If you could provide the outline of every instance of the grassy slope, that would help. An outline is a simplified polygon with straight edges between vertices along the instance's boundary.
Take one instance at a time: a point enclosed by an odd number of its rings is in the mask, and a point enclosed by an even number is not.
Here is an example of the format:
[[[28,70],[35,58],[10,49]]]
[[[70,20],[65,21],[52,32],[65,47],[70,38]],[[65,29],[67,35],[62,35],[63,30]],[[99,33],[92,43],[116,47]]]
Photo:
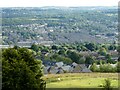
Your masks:
[[[100,85],[104,83],[104,79],[109,78],[110,78],[112,85],[112,87],[118,87],[118,74],[116,73],[71,73],[73,74],[69,73],[67,74],[55,74],[45,75],[43,78],[46,80],[47,84],[47,88],[87,88],[85,87],[91,88],[89,87],[93,88],[100,87]],[[59,81],[58,78],[62,79]]]

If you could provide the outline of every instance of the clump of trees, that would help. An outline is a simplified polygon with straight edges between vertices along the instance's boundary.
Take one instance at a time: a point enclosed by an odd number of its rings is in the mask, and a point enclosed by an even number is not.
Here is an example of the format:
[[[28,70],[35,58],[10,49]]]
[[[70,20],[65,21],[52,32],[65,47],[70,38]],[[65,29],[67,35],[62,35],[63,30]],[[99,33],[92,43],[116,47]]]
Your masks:
[[[25,48],[10,48],[8,49],[4,49],[2,53],[2,89],[4,90],[8,89],[17,90],[32,90],[34,89],[39,90],[43,90],[45,89],[45,85],[46,85],[44,80],[41,78],[43,75],[42,68],[42,64],[40,60],[36,60],[33,56],[32,52],[29,50]]]
[[[82,56],[78,53],[73,51],[69,51],[68,50],[67,55],[73,62],[75,62],[79,64],[82,58]]]
[[[119,72],[120,70],[120,62],[117,62],[116,66],[112,66],[110,63],[102,64],[102,63],[99,65],[98,65],[95,63],[94,63],[90,66],[90,70],[94,72]]]
[[[66,64],[71,64],[72,62],[73,61],[69,58],[63,56],[57,55],[59,54],[55,54],[50,57],[51,61],[60,62],[61,61]]]
[[[105,63],[115,64],[117,62],[111,58],[114,57],[116,57],[116,54],[115,56],[109,53],[110,49],[111,51],[110,47],[115,47],[114,51],[117,47],[116,44],[114,44],[111,46],[111,44],[103,44],[87,43],[89,42],[83,43],[79,43],[75,42],[77,43],[66,44],[68,43],[62,43],[58,45],[56,44],[49,47],[47,47],[43,45],[39,45],[33,44],[30,49],[31,49],[34,54],[36,58],[46,62],[46,61],[53,62],[57,62],[61,61],[65,63],[66,64],[70,64],[74,62],[78,63],[79,64],[86,64],[86,66],[88,66],[94,63],[100,64],[102,61],[103,65]],[[98,56],[102,56],[104,58],[100,58],[104,60],[97,60],[98,58]]]

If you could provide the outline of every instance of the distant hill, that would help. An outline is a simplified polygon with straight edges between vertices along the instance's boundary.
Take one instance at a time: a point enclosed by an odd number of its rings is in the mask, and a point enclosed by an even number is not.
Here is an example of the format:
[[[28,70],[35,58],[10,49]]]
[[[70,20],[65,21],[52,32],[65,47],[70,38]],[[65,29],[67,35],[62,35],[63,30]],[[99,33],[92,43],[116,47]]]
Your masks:
[[[81,42],[86,42],[105,43],[112,43],[116,41],[117,41],[118,34],[117,29],[118,16],[117,7],[40,7],[34,8],[30,7],[32,8],[3,8],[2,11],[2,16],[3,34],[2,32],[3,38],[3,44],[16,44],[20,41],[28,41],[33,42],[33,41],[38,43],[41,41],[52,41],[55,43],[62,43]]]

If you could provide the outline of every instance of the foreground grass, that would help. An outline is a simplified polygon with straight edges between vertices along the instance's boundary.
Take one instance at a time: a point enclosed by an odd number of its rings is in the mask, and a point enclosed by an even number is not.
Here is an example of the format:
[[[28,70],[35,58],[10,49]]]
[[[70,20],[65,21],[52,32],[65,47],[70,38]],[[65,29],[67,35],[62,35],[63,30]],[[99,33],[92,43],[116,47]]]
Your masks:
[[[104,79],[109,78],[111,81],[111,86],[114,87],[118,87],[118,74],[116,73],[68,73],[64,74],[49,74],[44,76],[43,79],[46,80],[47,89],[48,88],[101,88],[103,86],[104,80]]]

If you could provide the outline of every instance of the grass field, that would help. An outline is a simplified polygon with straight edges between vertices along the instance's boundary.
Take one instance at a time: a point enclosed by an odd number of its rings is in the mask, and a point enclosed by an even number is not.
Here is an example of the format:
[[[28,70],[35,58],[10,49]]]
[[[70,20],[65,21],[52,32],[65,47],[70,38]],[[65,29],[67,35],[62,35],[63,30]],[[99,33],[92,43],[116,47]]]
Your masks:
[[[43,79],[46,80],[47,85],[46,83],[47,88],[102,88],[103,84],[104,84],[104,80],[108,78],[109,78],[111,82],[111,86],[114,87],[118,87],[118,74],[116,73],[67,73],[65,74],[52,74],[44,75]]]

